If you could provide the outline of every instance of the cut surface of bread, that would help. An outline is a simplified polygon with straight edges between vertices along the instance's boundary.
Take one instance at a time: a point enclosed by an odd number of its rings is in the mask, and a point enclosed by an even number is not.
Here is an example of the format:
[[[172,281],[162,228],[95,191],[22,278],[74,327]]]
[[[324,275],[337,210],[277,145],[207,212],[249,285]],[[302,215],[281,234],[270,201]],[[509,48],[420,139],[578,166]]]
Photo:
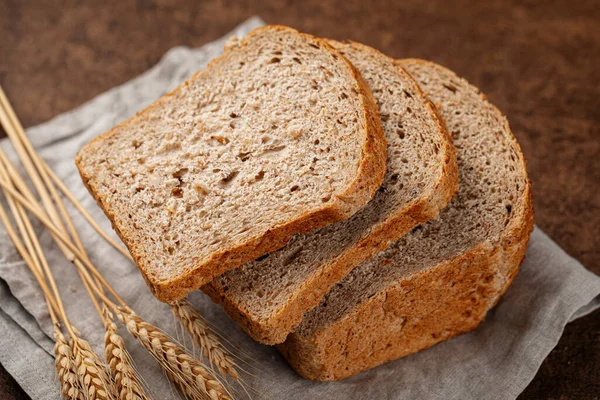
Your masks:
[[[304,377],[315,380],[337,380],[429,347],[439,342],[475,328],[510,285],[522,261],[533,224],[531,190],[522,153],[503,115],[476,89],[450,71],[438,65],[420,60],[403,60],[399,62],[419,83],[421,88],[438,108],[454,138],[457,153],[459,173],[459,192],[439,217],[420,226],[388,248],[355,268],[326,295],[318,306],[306,315],[300,327],[278,348],[296,370]]]
[[[154,294],[162,301],[177,300],[218,275],[283,246],[296,233],[309,231],[349,217],[370,200],[381,183],[385,172],[386,144],[375,103],[369,89],[356,69],[338,52],[322,40],[286,27],[266,26],[255,30],[242,40],[228,45],[223,54],[190,79],[134,117],[87,144],[77,155],[76,162],[84,182],[124,241]]]
[[[222,304],[227,312],[255,339],[266,344],[281,343],[302,320],[302,315],[317,305],[323,295],[357,264],[385,248],[418,224],[435,217],[450,200],[457,188],[457,172],[455,150],[447,133],[432,105],[421,92],[413,79],[390,58],[371,48],[361,44],[330,41],[332,45],[348,58],[359,70],[371,89],[379,107],[383,128],[388,142],[387,155],[387,171],[383,184],[372,201],[350,219],[306,234],[294,237],[286,247],[221,276],[202,288],[216,301]]]

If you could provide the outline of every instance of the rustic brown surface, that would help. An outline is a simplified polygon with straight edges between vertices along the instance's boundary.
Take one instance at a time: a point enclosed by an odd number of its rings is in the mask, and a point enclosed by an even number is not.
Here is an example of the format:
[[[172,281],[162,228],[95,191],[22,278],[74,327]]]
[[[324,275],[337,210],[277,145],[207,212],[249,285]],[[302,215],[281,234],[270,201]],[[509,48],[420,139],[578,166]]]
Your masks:
[[[600,71],[597,67],[600,62],[600,8],[595,0],[571,2],[502,1],[474,2],[463,0],[410,0],[397,4],[376,0],[354,2],[349,0],[259,1],[173,1],[169,0],[137,1],[110,0],[85,3],[65,0],[47,2],[24,0],[0,0],[0,79],[24,124],[29,127],[72,108],[148,69],[171,47],[182,44],[195,47],[219,37],[254,13],[269,22],[285,24],[320,36],[361,41],[396,57],[424,57],[446,65],[481,88],[496,105],[506,113],[527,157],[533,182],[537,224],[566,250],[600,275]],[[568,399],[600,397],[600,311],[569,324],[560,341],[523,395],[522,399],[539,398]],[[25,395],[0,368],[0,398],[27,399]]]

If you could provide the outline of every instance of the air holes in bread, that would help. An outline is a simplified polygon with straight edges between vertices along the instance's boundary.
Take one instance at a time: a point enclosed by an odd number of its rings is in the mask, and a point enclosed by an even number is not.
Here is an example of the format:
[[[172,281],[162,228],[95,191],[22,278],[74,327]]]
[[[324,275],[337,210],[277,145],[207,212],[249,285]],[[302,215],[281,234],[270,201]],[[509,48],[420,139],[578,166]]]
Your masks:
[[[272,58],[269,62],[271,64],[276,63],[280,63],[281,59],[277,57]]]
[[[173,197],[182,198],[183,196],[183,191],[180,187],[177,187],[173,188],[171,193]]]
[[[182,180],[182,177],[190,170],[187,168],[182,168],[180,169],[174,173],[173,172],[173,177],[179,180],[181,184]]]
[[[227,145],[230,141],[227,137],[215,135],[211,136],[210,135],[209,142],[212,145],[218,145],[216,144],[223,145]]]
[[[302,251],[303,249],[304,248],[300,247],[296,249],[291,253],[286,256],[282,262],[283,266],[287,266],[293,263],[294,261]],[[285,275],[284,273],[283,277]]]
[[[450,84],[443,84],[443,87],[452,92],[452,93],[456,93],[457,89],[454,85]]]
[[[239,171],[230,171],[226,176],[221,179],[221,183],[223,184],[227,184],[234,180],[235,178],[239,173]]]
[[[243,162],[247,161],[250,157],[252,153],[250,152],[242,152],[238,154],[238,158]]]
[[[279,146],[273,147],[264,151],[262,154],[263,155],[267,155],[271,153],[276,153],[281,151],[285,149],[286,147],[285,145],[281,145]]]
[[[209,192],[206,188],[199,184],[195,184],[194,186],[194,190],[200,194],[205,195],[209,193]]]

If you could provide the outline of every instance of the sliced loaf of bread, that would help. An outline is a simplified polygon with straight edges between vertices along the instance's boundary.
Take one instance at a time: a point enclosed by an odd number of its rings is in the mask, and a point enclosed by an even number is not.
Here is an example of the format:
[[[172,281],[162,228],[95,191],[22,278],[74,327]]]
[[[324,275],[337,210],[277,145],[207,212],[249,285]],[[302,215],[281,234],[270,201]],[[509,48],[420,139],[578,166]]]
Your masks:
[[[295,238],[284,248],[219,277],[202,288],[217,302],[223,304],[225,309],[254,339],[267,344],[281,343],[302,320],[302,315],[317,305],[323,295],[356,265],[385,248],[418,224],[435,217],[450,200],[457,188],[457,172],[455,150],[440,119],[413,79],[390,58],[371,48],[357,43],[329,42],[350,60],[359,70],[369,85],[378,104],[383,127],[388,142],[387,172],[382,186],[372,201],[350,219]]]
[[[76,162],[84,182],[127,246],[153,292],[162,301],[175,301],[222,273],[281,247],[296,233],[309,231],[349,217],[368,202],[382,182],[386,166],[386,144],[374,99],[359,73],[341,54],[323,40],[280,26],[267,26],[255,30],[242,40],[229,45],[222,56],[212,61],[207,68],[132,118],[87,144],[77,155]]]
[[[306,315],[299,329],[278,348],[296,370],[304,377],[315,380],[337,380],[429,347],[439,342],[475,328],[510,285],[523,258],[533,224],[531,186],[527,176],[525,160],[504,116],[474,87],[448,70],[435,64],[419,60],[407,60],[399,62],[419,83],[422,89],[437,106],[454,138],[457,150],[460,191],[438,218],[414,229],[391,247],[359,265],[333,288],[315,309]]]

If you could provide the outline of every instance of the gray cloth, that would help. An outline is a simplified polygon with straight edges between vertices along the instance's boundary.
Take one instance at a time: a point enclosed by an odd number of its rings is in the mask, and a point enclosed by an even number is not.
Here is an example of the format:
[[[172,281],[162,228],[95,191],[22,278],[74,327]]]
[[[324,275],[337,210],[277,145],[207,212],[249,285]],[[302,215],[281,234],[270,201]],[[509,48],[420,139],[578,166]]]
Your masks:
[[[383,399],[441,398],[446,399],[511,399],[516,397],[532,379],[544,359],[556,344],[568,322],[600,307],[600,279],[564,252],[540,230],[536,229],[533,233],[525,262],[513,285],[476,331],[448,341],[422,352],[384,365],[340,382],[318,383],[300,379],[273,348],[255,343],[217,306],[199,291],[190,295],[190,299],[207,319],[252,359],[249,368],[256,377],[247,377],[246,383],[258,391],[252,398],[283,399]],[[112,233],[109,223],[83,186],[73,162],[76,151],[85,143],[141,109],[206,65],[209,60],[220,53],[227,36],[200,49],[174,48],[151,70],[139,77],[102,95],[73,111],[62,115],[45,124],[29,129],[28,133],[35,147],[105,230]],[[13,247],[4,230],[0,228],[0,309],[0,361],[33,399],[60,399],[53,369],[51,326],[40,290]],[[178,335],[177,326],[168,307],[153,298],[136,268],[101,239],[73,209],[69,208],[93,261],[116,289],[139,315],[174,335]],[[65,260],[48,234],[37,224],[38,231],[59,285],[70,318],[97,350],[102,351],[103,331],[102,326],[71,265]],[[152,397],[158,399],[174,399],[179,397],[150,357],[120,328],[141,374],[149,385]],[[232,33],[241,36],[263,23],[257,18],[251,18]],[[8,153],[15,153],[5,140],[1,145]]]

